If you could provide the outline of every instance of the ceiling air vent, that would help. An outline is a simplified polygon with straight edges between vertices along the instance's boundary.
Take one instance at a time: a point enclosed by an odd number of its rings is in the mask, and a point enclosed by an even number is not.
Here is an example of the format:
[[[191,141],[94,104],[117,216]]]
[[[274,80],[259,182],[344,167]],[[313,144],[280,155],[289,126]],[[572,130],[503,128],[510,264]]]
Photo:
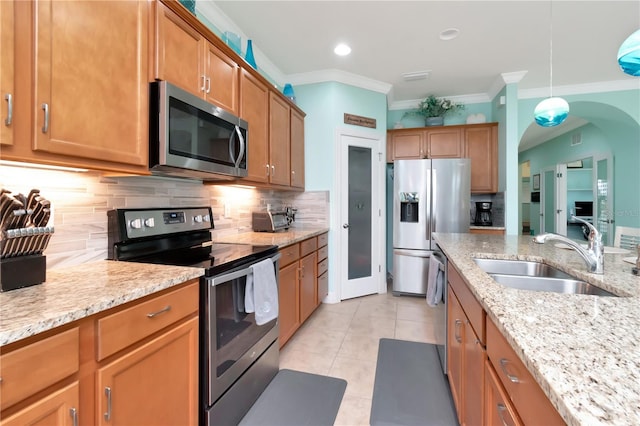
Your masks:
[[[572,135],[571,140],[571,146],[573,146],[580,145],[582,142],[581,137],[581,133],[576,133]]]

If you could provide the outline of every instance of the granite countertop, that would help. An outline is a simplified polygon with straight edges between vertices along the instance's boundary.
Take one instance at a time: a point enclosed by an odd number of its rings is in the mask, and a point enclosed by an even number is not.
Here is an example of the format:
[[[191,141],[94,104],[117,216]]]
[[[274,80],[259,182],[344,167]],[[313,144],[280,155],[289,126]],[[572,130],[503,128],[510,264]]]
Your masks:
[[[219,236],[214,239],[216,243],[236,243],[260,245],[276,245],[280,248],[287,246],[324,233],[330,230],[324,227],[315,227],[307,226],[305,227],[293,227],[286,231],[280,231],[272,233],[266,232],[249,232],[237,234],[231,234],[224,236]]]
[[[47,270],[45,283],[24,288],[0,293],[0,346],[14,342],[91,315],[162,290],[198,277],[204,274],[204,268],[183,267],[126,262],[118,262],[105,260],[66,268]]]
[[[540,245],[533,243],[531,237],[469,234],[437,234],[434,238],[450,260],[467,280],[472,291],[487,312],[488,319],[494,321],[562,417],[570,425],[591,425],[595,424],[640,425],[640,277],[630,274],[633,265],[621,260],[634,254],[605,254],[605,275],[587,274],[584,262],[576,252],[556,247],[553,243]],[[622,297],[609,297],[516,290],[499,285],[473,262],[474,257],[532,260],[544,262]]]

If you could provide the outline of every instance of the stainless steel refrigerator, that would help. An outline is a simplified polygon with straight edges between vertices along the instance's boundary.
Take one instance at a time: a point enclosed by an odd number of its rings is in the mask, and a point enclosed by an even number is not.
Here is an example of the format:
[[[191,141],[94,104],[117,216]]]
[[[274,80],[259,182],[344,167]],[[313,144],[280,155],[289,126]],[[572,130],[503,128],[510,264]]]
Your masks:
[[[398,160],[394,161],[393,224],[393,283],[392,290],[394,294],[405,294],[426,295],[427,281],[430,256],[436,248],[436,244],[432,237],[433,232],[454,233],[469,232],[470,218],[470,159],[432,159]]]

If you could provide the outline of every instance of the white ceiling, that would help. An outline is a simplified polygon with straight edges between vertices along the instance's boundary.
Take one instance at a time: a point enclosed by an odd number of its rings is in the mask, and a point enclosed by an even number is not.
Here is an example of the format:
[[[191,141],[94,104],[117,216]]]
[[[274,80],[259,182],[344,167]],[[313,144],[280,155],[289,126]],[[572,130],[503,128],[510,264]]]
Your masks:
[[[243,36],[243,51],[248,37],[253,40],[258,65],[280,84],[287,82],[296,84],[325,81],[331,76],[363,82],[375,90],[387,93],[390,109],[410,108],[429,94],[470,102],[485,102],[494,97],[504,84],[501,74],[525,72],[518,84],[519,97],[544,97],[549,95],[550,67],[550,23],[552,14],[553,76],[554,94],[563,95],[574,93],[640,88],[640,79],[623,74],[616,62],[616,53],[621,43],[633,32],[640,28],[640,1],[566,1],[455,1],[211,1],[198,0],[199,10],[206,9],[207,18],[222,30],[233,30]],[[427,80],[404,82],[402,73],[431,70]],[[337,42],[347,42],[352,48],[351,56],[339,57],[332,52]],[[439,32],[450,27],[458,28],[461,34],[452,41],[440,41]]]

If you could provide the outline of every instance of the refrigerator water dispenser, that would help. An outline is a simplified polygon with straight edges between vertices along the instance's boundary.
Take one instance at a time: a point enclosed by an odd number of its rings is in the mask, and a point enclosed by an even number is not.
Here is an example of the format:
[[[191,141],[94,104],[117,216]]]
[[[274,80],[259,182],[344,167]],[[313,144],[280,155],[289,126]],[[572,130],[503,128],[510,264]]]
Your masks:
[[[400,222],[419,222],[419,200],[418,193],[414,192],[401,192],[399,197],[400,201]]]

